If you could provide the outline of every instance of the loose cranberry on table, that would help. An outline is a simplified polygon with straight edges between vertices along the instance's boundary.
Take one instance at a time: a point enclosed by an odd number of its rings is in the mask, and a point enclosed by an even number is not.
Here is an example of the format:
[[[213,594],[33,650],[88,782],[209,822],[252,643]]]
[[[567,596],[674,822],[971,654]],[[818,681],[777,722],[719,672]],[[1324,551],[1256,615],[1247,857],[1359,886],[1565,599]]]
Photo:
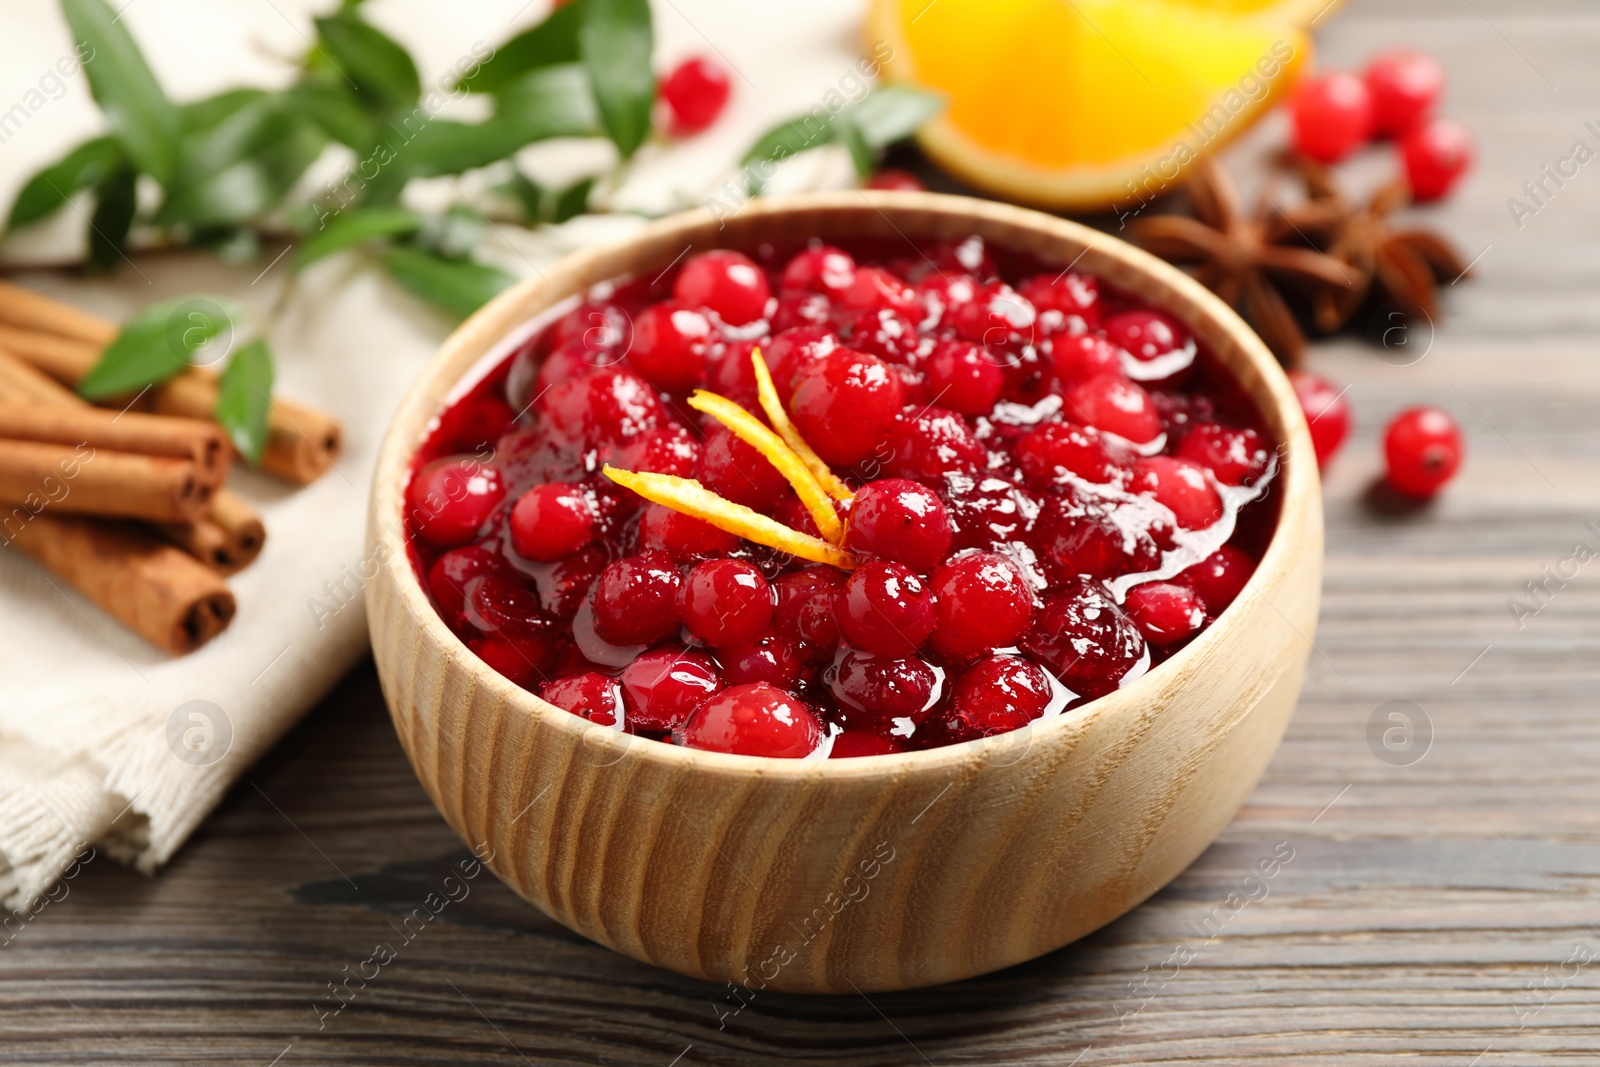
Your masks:
[[[1388,425],[1384,442],[1388,481],[1396,489],[1409,496],[1424,499],[1434,496],[1456,473],[1463,457],[1464,443],[1458,426],[1448,413],[1433,407],[1416,407],[1402,412]]]
[[[1288,375],[1307,421],[1319,466],[1325,466],[1342,446],[1350,431],[1351,415],[1345,392],[1321,377],[1306,370],[1291,370]]]
[[[1364,79],[1371,95],[1375,133],[1384,136],[1402,136],[1430,115],[1444,89],[1444,70],[1435,58],[1415,49],[1397,48],[1379,54],[1370,61],[1364,73]]]
[[[661,81],[660,92],[670,114],[670,132],[681,136],[701,132],[713,123],[726,106],[731,90],[731,79],[721,66],[704,57],[693,57],[679,64]]]
[[[876,190],[899,191],[923,191],[927,188],[919,178],[907,171],[894,168],[883,168],[873,173],[867,183],[867,188]]]
[[[1296,91],[1289,104],[1293,130],[1293,143],[1296,151],[1318,162],[1337,163],[1368,142],[1373,133],[1374,115],[1372,96],[1365,80],[1346,72],[1335,72],[1307,82]]]
[[[1454,120],[1440,119],[1418,126],[1405,135],[1400,146],[1405,173],[1414,198],[1420,201],[1437,200],[1447,195],[1470,169],[1476,155],[1475,142],[1466,127]]]

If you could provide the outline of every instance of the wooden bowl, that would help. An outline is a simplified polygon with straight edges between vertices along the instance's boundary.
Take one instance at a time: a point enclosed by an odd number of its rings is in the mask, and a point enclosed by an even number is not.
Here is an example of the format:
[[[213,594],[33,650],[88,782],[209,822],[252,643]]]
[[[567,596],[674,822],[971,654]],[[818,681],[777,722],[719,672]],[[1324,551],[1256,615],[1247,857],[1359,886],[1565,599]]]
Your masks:
[[[1290,385],[1265,346],[1227,306],[1182,273],[1113,237],[1054,217],[990,202],[924,193],[849,193],[758,199],[724,220],[700,210],[661,220],[623,244],[582,251],[496,298],[448,339],[401,404],[379,455],[370,505],[369,548],[380,569],[368,588],[370,628],[380,677],[398,734],[420,780],[448,822],[520,896],[573,930],[620,952],[678,972],[756,989],[825,992],[901,989],[961,979],[1027,960],[1071,942],[1130,910],[1187,867],[1228,823],[1264,770],[1297,701],[1318,612],[1323,526],[1317,469],[1306,425]],[[1179,317],[1238,378],[1283,446],[1281,524],[1245,592],[1192,644],[1136,682],[1071,713],[1008,735],[911,754],[819,761],[773,760],[691,750],[616,733],[541,701],[480,662],[440,620],[413,572],[403,539],[402,486],[413,451],[448,397],[532,318],[610,278],[657,274],[692,250],[825,239],[948,238],[973,234],[1063,267],[1073,263]]]

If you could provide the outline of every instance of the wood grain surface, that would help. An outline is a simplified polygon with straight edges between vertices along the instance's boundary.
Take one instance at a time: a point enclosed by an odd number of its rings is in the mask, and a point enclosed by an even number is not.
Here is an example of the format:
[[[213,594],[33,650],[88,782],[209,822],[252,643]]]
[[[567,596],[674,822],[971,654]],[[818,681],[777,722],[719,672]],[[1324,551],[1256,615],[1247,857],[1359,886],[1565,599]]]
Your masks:
[[[1220,840],[1168,888],[1126,917],[1068,949],[989,977],[916,992],[839,997],[759,996],[736,1014],[727,990],[649,968],[591,944],[539,915],[484,873],[428,923],[404,922],[468,855],[428,802],[396,743],[370,666],[357,671],[247,777],[159,878],[147,879],[99,856],[0,948],[0,1062],[24,1064],[563,1064],[724,1065],[1191,1064],[1536,1067],[1600,1062],[1600,654],[1600,596],[1590,562],[1519,626],[1507,604],[1600,527],[1600,163],[1589,164],[1518,230],[1505,202],[1570,148],[1600,116],[1600,19],[1589,0],[1351,0],[1319,35],[1324,62],[1357,64],[1379,45],[1408,39],[1438,52],[1454,78],[1447,109],[1477,131],[1485,151],[1474,180],[1438,217],[1478,265],[1417,364],[1350,341],[1320,347],[1312,365],[1351,385],[1358,428],[1327,483],[1328,560],[1323,612],[1303,700],[1264,781]],[[1463,419],[1472,452],[1461,478],[1435,506],[1406,515],[1369,496],[1382,422],[1402,405],[1439,402]],[[1367,740],[1369,722],[1387,701],[1413,701],[1431,722],[1431,741],[1380,760]],[[326,984],[363,965],[380,941],[397,951],[337,1017]],[[1287,847],[1274,878],[1246,880]]]

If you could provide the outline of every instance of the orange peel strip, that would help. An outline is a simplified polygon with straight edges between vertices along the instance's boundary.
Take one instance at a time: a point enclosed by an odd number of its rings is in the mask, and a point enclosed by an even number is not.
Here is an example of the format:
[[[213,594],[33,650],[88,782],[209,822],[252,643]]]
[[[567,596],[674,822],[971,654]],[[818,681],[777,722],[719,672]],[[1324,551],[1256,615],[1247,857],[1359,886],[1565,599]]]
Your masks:
[[[752,351],[752,363],[757,383],[760,405],[777,433],[793,453],[799,458],[828,495],[838,502],[849,503],[854,495],[847,485],[835,475],[825,461],[811,448],[791,421],[778,396],[769,370],[760,349]]]
[[[663,474],[622,470],[606,465],[602,472],[611,480],[650,501],[702,520],[729,533],[810,561],[852,571],[858,565],[853,554],[826,541],[794,530],[761,513],[729,501],[706,489],[696,480]]]
[[[689,407],[715,418],[737,437],[754,448],[782,474],[794,489],[809,512],[823,538],[833,544],[840,544],[843,534],[843,525],[825,489],[799,455],[778,435],[737,404],[718,394],[698,389],[688,400]]]

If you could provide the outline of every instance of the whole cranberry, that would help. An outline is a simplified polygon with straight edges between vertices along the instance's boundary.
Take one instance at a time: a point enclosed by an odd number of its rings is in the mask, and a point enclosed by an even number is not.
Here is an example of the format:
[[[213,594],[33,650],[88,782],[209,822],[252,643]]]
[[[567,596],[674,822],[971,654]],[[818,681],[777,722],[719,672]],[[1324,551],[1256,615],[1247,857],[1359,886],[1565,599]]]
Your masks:
[[[635,319],[634,342],[628,354],[628,363],[646,380],[659,389],[669,392],[684,392],[700,383],[705,372],[706,355],[712,332],[711,324],[704,314],[682,302],[667,301],[644,308]]]
[[[1266,470],[1271,454],[1265,439],[1253,429],[1232,427],[1209,421],[1192,426],[1185,435],[1176,453],[1179,458],[1195,463],[1211,471],[1218,481],[1227,485],[1240,485],[1260,477]]]
[[[775,333],[802,326],[826,327],[830,321],[832,313],[832,305],[827,296],[821,293],[789,290],[780,293],[772,315],[770,332]]]
[[[553,662],[553,648],[537,639],[531,641],[514,636],[494,634],[469,638],[467,642],[469,649],[482,661],[511,682],[528,689],[542,679],[546,668]]]
[[[582,605],[589,591],[612,558],[607,548],[597,543],[561,559],[547,567],[540,567],[535,575],[544,611],[563,621],[570,621]]]
[[[983,469],[987,461],[987,453],[966,420],[956,412],[936,407],[906,409],[895,419],[885,441],[881,442],[872,454],[872,461],[887,475],[934,484],[943,484],[950,475],[974,473]]]
[[[1162,455],[1141,458],[1134,464],[1134,477],[1130,485],[1132,491],[1148,494],[1171,511],[1180,527],[1194,531],[1210,526],[1222,517],[1223,511],[1221,500],[1200,466],[1186,459]]]
[[[759,682],[727,688],[704,701],[674,733],[674,742],[687,747],[744,755],[780,758],[804,758],[817,750],[823,737],[822,725],[813,712],[793,695],[768,683]]]
[[[1076,422],[1084,423],[1138,445],[1154,442],[1163,432],[1162,421],[1149,394],[1138,385],[1120,376],[1104,375],[1068,387],[1063,394],[1065,416]]]
[[[697,56],[687,59],[674,68],[660,84],[660,93],[669,111],[669,128],[674,135],[683,136],[698,133],[709,127],[726,107],[731,91],[731,79],[721,66],[706,57]]]
[[[979,660],[962,672],[953,685],[949,718],[950,734],[963,740],[1006,732],[1019,728],[1040,717],[1048,708],[1053,696],[1053,691],[1043,669],[1037,664],[1018,656],[996,655]]]
[[[934,667],[919,658],[890,658],[849,651],[828,674],[828,685],[841,706],[848,727],[888,732],[896,718],[908,718],[919,721],[935,702],[941,679]]]
[[[1341,447],[1349,433],[1351,425],[1351,414],[1344,390],[1337,389],[1325,379],[1309,371],[1292,369],[1288,376],[1306,418],[1319,467],[1324,466]]]
[[[722,687],[722,680],[714,662],[704,654],[676,648],[665,648],[644,652],[623,668],[619,680],[630,726],[640,730],[659,731],[671,730],[686,720],[697,705]]]
[[[842,311],[836,318],[840,336],[850,348],[876,356],[893,365],[907,366],[920,355],[924,339],[911,319],[896,311],[888,309],[862,309],[853,311]]]
[[[584,303],[560,319],[552,328],[552,345],[578,344],[592,355],[591,363],[596,366],[605,365],[601,355],[607,351],[619,353],[626,350],[631,342],[632,324],[626,312],[618,305]]]
[[[775,584],[777,603],[774,619],[774,628],[778,633],[802,642],[823,657],[831,655],[840,638],[838,617],[845,583],[844,575],[833,567],[816,567],[790,573],[779,578]]]
[[[680,559],[689,559],[726,556],[737,549],[742,539],[698,518],[658,504],[650,503],[641,512],[638,530],[638,547],[642,550],[660,550]]]
[[[719,650],[718,657],[722,663],[724,681],[731,686],[756,682],[766,682],[784,689],[794,689],[806,664],[805,651],[794,642],[785,638],[769,635],[749,644],[734,648]]]
[[[957,529],[953,546],[957,550],[988,549],[1020,540],[1031,516],[1037,513],[1036,501],[1022,488],[1000,478],[983,478],[972,485],[950,495],[947,505]]]
[[[742,253],[726,250],[713,250],[695,255],[686,261],[674,284],[674,296],[684,304],[708,308],[727,324],[737,326],[748,324],[764,317],[771,294],[766,275],[754,261]]]
[[[1130,355],[1132,362],[1126,372],[1143,380],[1164,380],[1191,365],[1197,353],[1196,343],[1188,330],[1167,314],[1152,310],[1133,310],[1119,313],[1105,320],[1104,328],[1106,339]]]
[[[1463,438],[1457,425],[1448,413],[1438,408],[1425,406],[1408,409],[1396,416],[1387,428],[1384,441],[1388,482],[1405,495],[1423,499],[1433,496],[1453,477],[1460,465],[1463,454]]]
[[[953,662],[966,661],[997,648],[1013,646],[1029,628],[1034,612],[1033,591],[1017,565],[1010,558],[994,553],[973,553],[951,561],[935,570],[930,583],[935,597],[935,624],[930,645],[940,657]]]
[[[1429,201],[1441,198],[1450,192],[1471,167],[1476,157],[1476,147],[1471,134],[1463,124],[1447,119],[1438,119],[1418,126],[1404,136],[1400,146],[1406,176],[1414,198],[1419,201]]]
[[[685,627],[698,639],[716,648],[744,645],[756,640],[768,631],[774,610],[774,596],[768,581],[756,567],[742,560],[715,559],[696,564],[684,579],[679,594],[680,615]]]
[[[1297,90],[1289,103],[1295,150],[1321,163],[1337,163],[1369,140],[1373,131],[1373,102],[1367,84],[1357,76],[1346,72],[1336,72],[1308,81]]]
[[[594,503],[579,485],[555,482],[531,487],[515,502],[510,517],[511,540],[518,554],[535,561],[550,562],[575,552],[591,543],[597,535]]]
[[[845,538],[845,547],[865,555],[903,563],[919,573],[930,573],[948,554],[953,534],[951,522],[944,504],[938,495],[921,484],[904,479],[889,478],[869,482],[857,492],[852,503]]]
[[[1407,48],[1395,48],[1380,53],[1370,61],[1364,72],[1364,78],[1372,99],[1375,133],[1384,136],[1399,136],[1407,132],[1429,116],[1443,92],[1445,76],[1442,66],[1432,57],[1418,50]]]
[[[1192,588],[1200,597],[1207,612],[1214,616],[1219,614],[1232,603],[1243,589],[1255,569],[1255,562],[1241,550],[1229,545],[1224,545],[1203,560],[1189,567],[1179,574],[1175,580]]]
[[[839,625],[845,640],[859,650],[891,657],[909,656],[920,647],[932,631],[935,621],[932,592],[918,575],[904,564],[871,560],[860,565],[848,579],[841,599]]]
[[[768,366],[776,388],[786,404],[793,391],[794,380],[801,371],[841,347],[838,337],[829,329],[819,326],[798,326],[780,332],[768,343],[762,346],[763,357]]]
[[[957,332],[963,339],[997,348],[1018,344],[1031,344],[1039,339],[1036,329],[1037,311],[1031,302],[1006,283],[997,281],[980,284],[971,302],[956,309],[953,322]]]
[[[650,644],[677,633],[679,628],[677,600],[681,577],[674,560],[662,552],[646,552],[613,561],[603,570],[595,586],[594,619],[596,633],[609,644],[621,646]]]
[[[601,725],[620,726],[624,718],[622,688],[617,680],[595,671],[560,677],[544,685],[539,694],[546,702]]]
[[[466,586],[473,579],[486,574],[506,575],[508,569],[504,560],[498,553],[480,545],[467,545],[447,551],[432,563],[427,574],[427,587],[441,615],[454,627],[464,607]]]
[[[1053,334],[1062,332],[1079,335],[1098,326],[1100,321],[1100,294],[1098,281],[1092,276],[1068,270],[1057,275],[1041,274],[1028,279],[1019,286],[1019,293],[1032,304],[1039,314],[1041,330]]]
[[[623,443],[614,450],[612,462],[624,469],[640,472],[651,472],[686,477],[694,473],[701,459],[702,447],[685,428],[674,424],[639,433]],[[605,481],[602,485],[613,484]]]
[[[752,446],[736,436],[724,426],[717,424],[707,430],[698,469],[698,480],[713,492],[733,502],[761,511],[769,511],[790,491],[787,479]]]
[[[417,534],[436,545],[451,546],[462,544],[474,538],[506,495],[506,485],[499,471],[468,456],[443,458],[429,463],[416,472],[408,488],[408,524]]]
[[[960,413],[973,416],[989,414],[998,400],[1004,379],[1001,369],[982,346],[968,341],[951,340],[940,343],[934,350],[927,364],[928,385],[941,404]]]
[[[925,191],[926,185],[913,174],[905,170],[894,168],[881,168],[870,177],[867,183],[867,188],[875,190],[896,191]]]
[[[1205,605],[1195,591],[1187,585],[1171,582],[1152,582],[1134,586],[1126,595],[1124,609],[1148,642],[1158,646],[1167,646],[1182,640],[1198,632],[1205,622]]]
[[[879,358],[847,349],[838,349],[799,370],[789,408],[795,425],[817,454],[827,463],[851,466],[867,458],[875,445],[882,441],[902,405],[902,387],[899,379]]]
[[[581,378],[558,381],[534,403],[544,429],[585,448],[619,444],[658,426],[664,416],[659,396],[649,383],[635,374],[618,369],[602,369]]]
[[[1094,334],[1051,337],[1047,342],[1058,386],[1063,389],[1102,375],[1120,375],[1123,371],[1123,351],[1105,338]]]
[[[891,310],[910,317],[916,317],[920,304],[916,291],[904,281],[889,271],[874,267],[858,267],[848,288],[838,295],[837,300],[842,307],[855,310]]]
[[[469,395],[446,408],[440,415],[431,443],[445,451],[482,454],[504,433],[511,428],[516,413],[506,402],[494,396],[480,395]]]
[[[707,361],[704,378],[705,388],[754,408],[757,395],[757,383],[752,356],[760,347],[756,342],[747,340],[733,342],[712,351]]]
[[[1118,511],[1103,505],[1087,505],[1048,496],[1028,538],[1057,574],[1067,577],[1082,575],[1103,578],[1154,570],[1160,563],[1161,551],[1149,522],[1134,508]]]
[[[837,298],[850,289],[855,279],[856,263],[849,253],[830,245],[816,244],[795,255],[785,267],[780,279],[780,287],[786,291],[805,291],[819,293]]]
[[[1046,604],[1023,642],[1023,649],[1046,666],[1068,689],[1080,696],[1094,698],[1114,691],[1147,655],[1144,639],[1135,625],[1098,583],[1084,583],[1066,590]]]
[[[1047,424],[1022,436],[1013,447],[1019,468],[1030,481],[1043,485],[1061,483],[1067,474],[1094,484],[1124,484],[1130,475],[1125,451],[1092,427],[1065,422]]]

